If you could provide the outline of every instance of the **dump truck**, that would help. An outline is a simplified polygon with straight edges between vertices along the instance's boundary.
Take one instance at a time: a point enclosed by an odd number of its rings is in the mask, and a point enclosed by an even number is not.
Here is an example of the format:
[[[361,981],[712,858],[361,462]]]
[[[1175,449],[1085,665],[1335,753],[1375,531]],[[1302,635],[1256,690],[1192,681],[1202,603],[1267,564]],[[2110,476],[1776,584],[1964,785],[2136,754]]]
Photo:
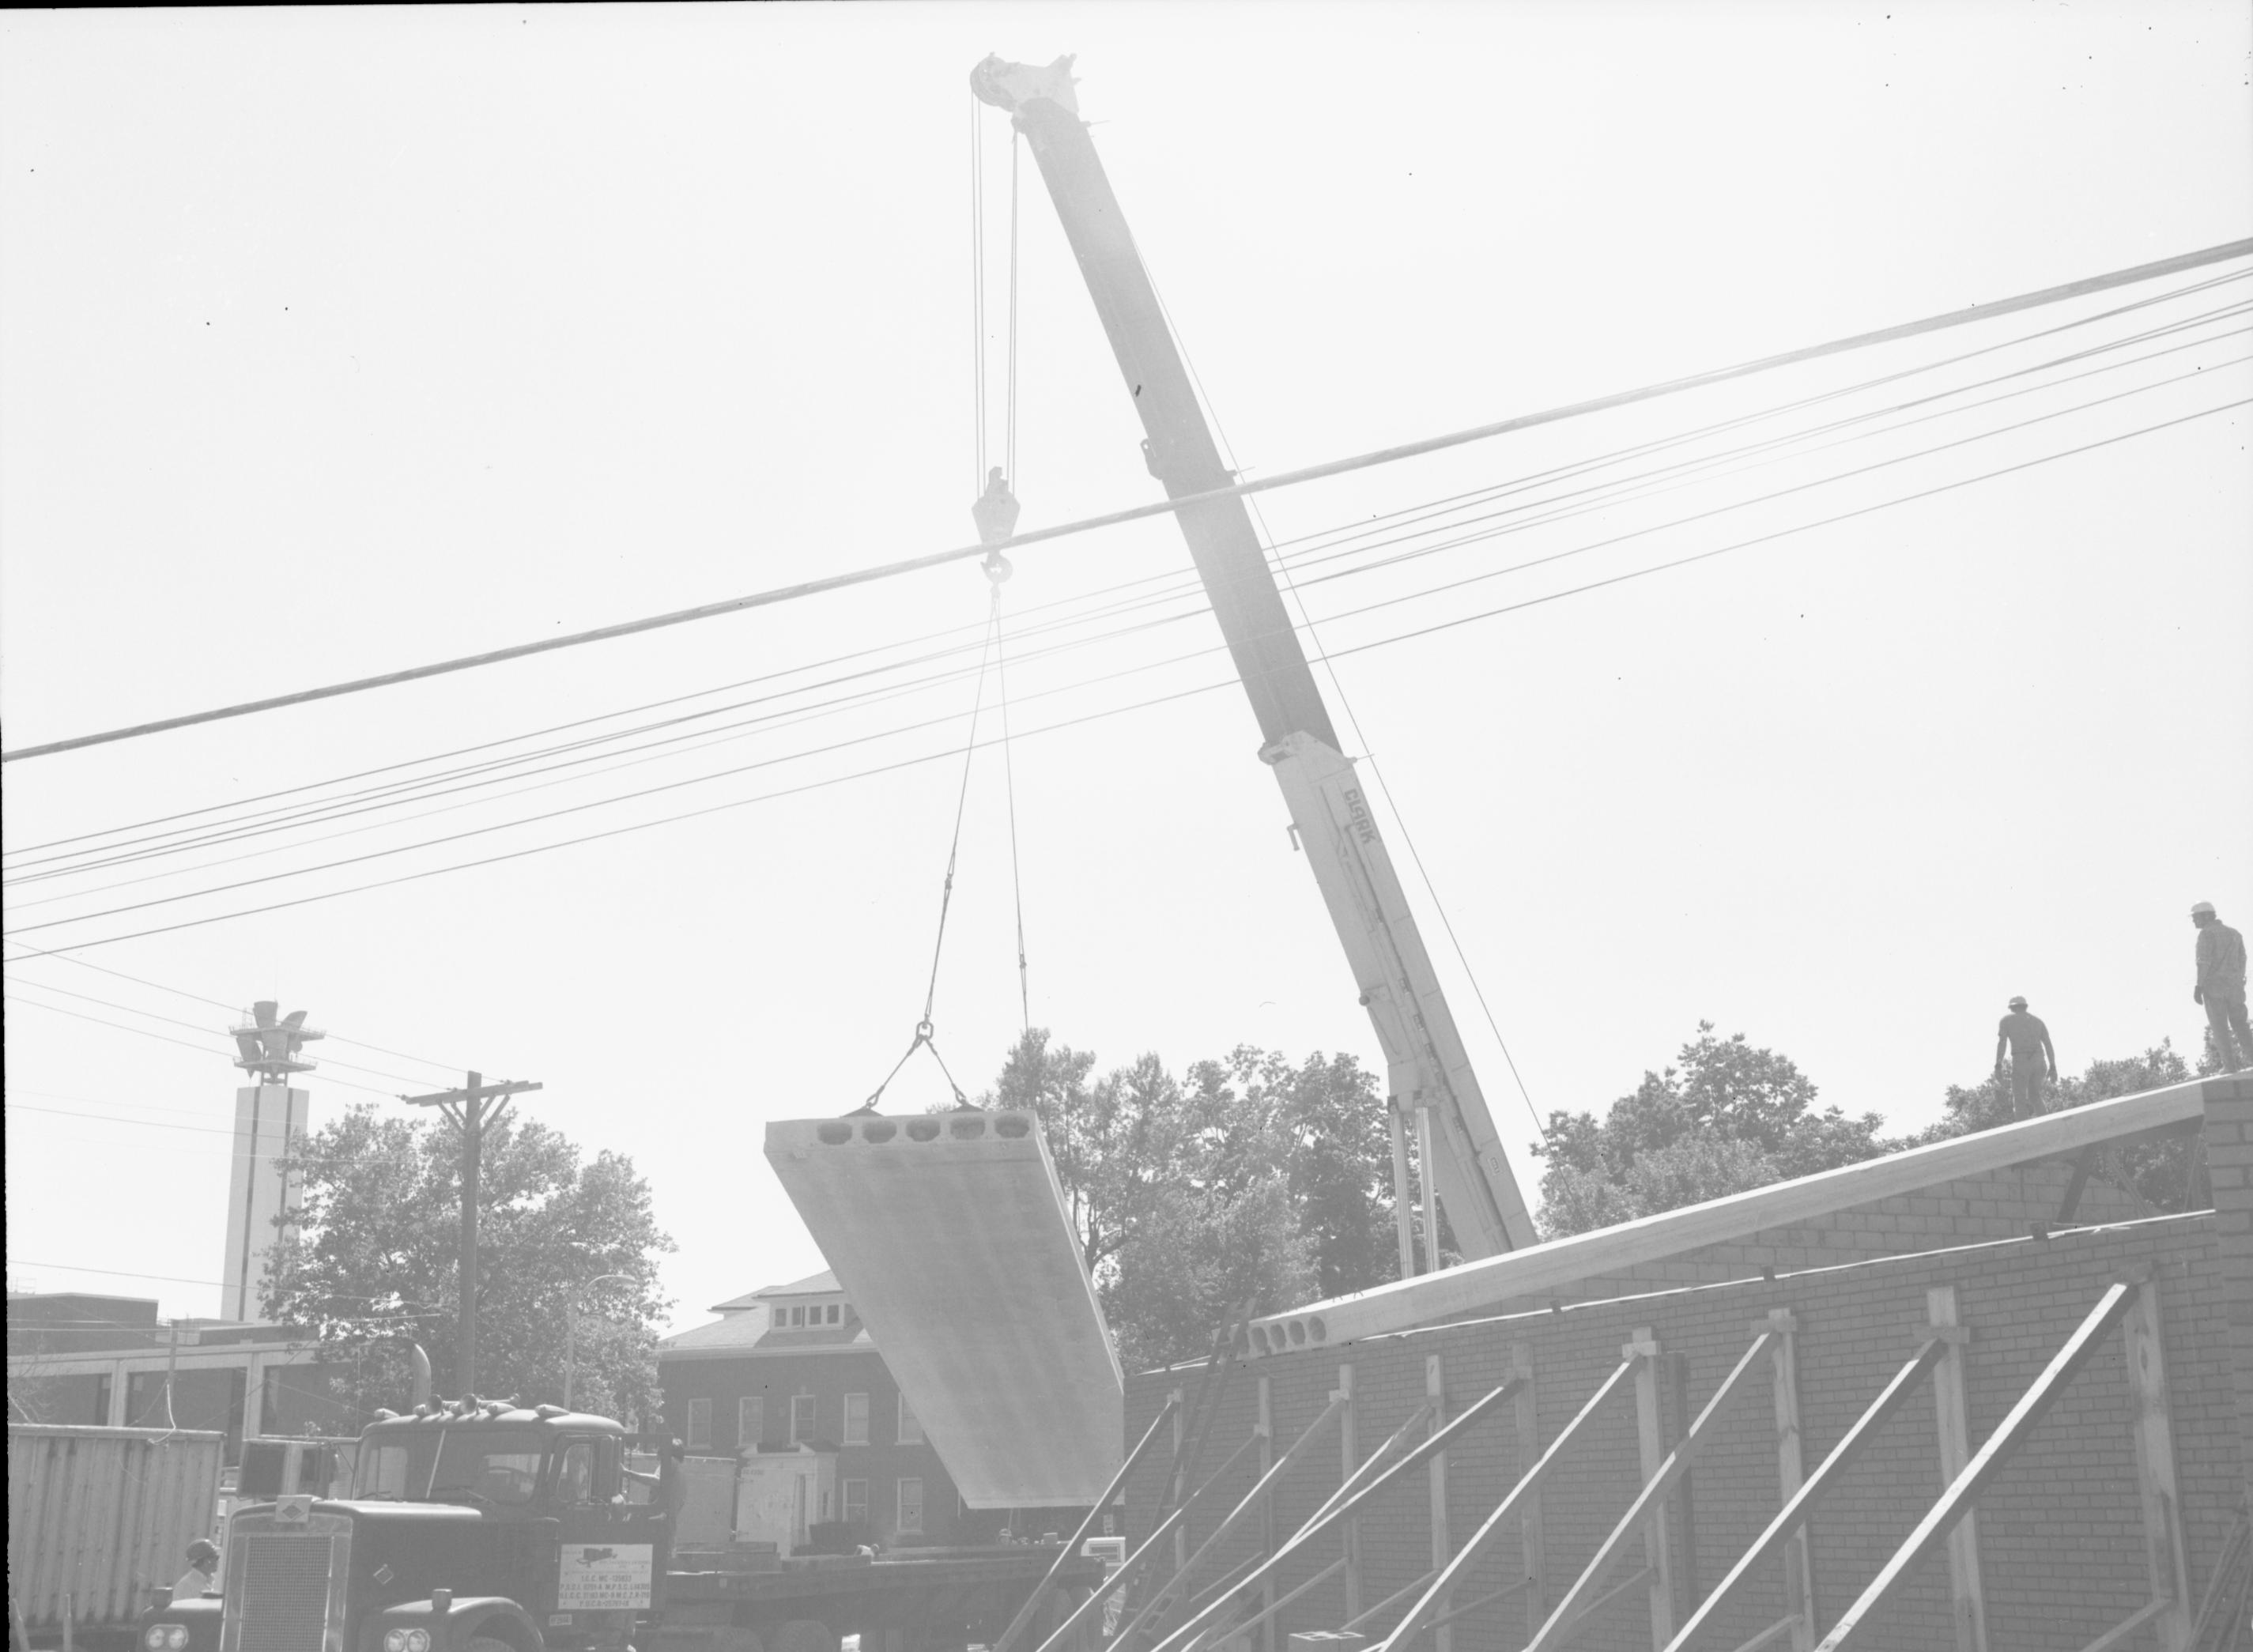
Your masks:
[[[211,1535],[216,1524],[224,1437],[217,1432],[10,1424],[8,1432],[8,1572],[11,1607],[30,1645],[122,1641],[131,1635],[153,1590],[168,1586],[185,1571],[188,1543]]]
[[[724,1550],[675,1555],[674,1532],[686,1489],[676,1442],[634,1439],[618,1421],[545,1405],[468,1398],[383,1414],[359,1436],[347,1496],[296,1492],[237,1508],[226,1526],[220,1593],[152,1607],[140,1621],[138,1652],[245,1652],[281,1647],[323,1652],[837,1652],[842,1635],[857,1634],[866,1652],[954,1652],[998,1635],[1057,1559],[1054,1545],[882,1556],[868,1552],[786,1555],[753,1536]],[[1104,1573],[1099,1559],[1068,1560],[1042,1616],[1058,1622]],[[653,1447],[654,1474],[631,1466],[635,1446]]]

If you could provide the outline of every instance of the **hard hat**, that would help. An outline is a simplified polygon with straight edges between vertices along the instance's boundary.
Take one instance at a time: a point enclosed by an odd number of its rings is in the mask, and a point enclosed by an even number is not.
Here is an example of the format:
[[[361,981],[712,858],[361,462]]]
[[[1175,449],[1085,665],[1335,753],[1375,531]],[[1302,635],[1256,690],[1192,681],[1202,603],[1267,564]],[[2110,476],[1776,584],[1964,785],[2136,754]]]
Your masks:
[[[2027,1000],[2023,996],[2014,996],[2008,1000],[2009,1007],[2015,1009],[2025,1009],[2027,1006]]]
[[[214,1544],[205,1539],[197,1539],[187,1547],[187,1557],[192,1562],[199,1565],[208,1562],[216,1562],[220,1558],[220,1551]]]
[[[2190,915],[2195,917],[2202,915],[2211,917],[2215,915],[2215,909],[2213,903],[2208,901],[2201,901],[2194,903],[2190,910]]]

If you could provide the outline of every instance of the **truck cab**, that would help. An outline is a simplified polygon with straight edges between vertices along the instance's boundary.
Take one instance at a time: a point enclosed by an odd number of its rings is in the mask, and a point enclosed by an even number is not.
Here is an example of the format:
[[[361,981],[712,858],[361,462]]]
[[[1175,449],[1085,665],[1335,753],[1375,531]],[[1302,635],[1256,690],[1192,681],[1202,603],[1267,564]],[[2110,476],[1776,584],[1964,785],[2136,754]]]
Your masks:
[[[638,1621],[659,1605],[671,1544],[671,1516],[662,1488],[624,1465],[625,1432],[617,1421],[546,1405],[532,1408],[471,1399],[380,1418],[359,1437],[348,1496],[290,1495],[238,1508],[227,1523],[221,1596],[152,1608],[142,1625],[141,1652],[613,1652],[628,1645]]]

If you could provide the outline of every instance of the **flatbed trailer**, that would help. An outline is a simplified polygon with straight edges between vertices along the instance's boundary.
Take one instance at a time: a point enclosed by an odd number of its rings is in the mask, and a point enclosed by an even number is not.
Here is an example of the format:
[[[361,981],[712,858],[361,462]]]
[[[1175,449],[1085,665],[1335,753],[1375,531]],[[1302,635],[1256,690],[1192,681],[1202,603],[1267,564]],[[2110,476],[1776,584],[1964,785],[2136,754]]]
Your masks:
[[[862,1652],[931,1652],[994,1642],[1057,1558],[1057,1544],[955,1551],[931,1557],[797,1557],[770,1571],[666,1572],[660,1599],[636,1642],[640,1652],[819,1652],[846,1635],[859,1635]],[[1045,1631],[1059,1624],[1105,1576],[1105,1563],[1098,1558],[1066,1560],[1040,1621]]]
[[[996,1639],[1058,1559],[1059,1544],[876,1554],[779,1554],[773,1545],[735,1544],[717,1565],[699,1550],[673,1551],[684,1483],[671,1450],[659,1475],[638,1474],[624,1461],[624,1430],[607,1418],[467,1398],[403,1416],[381,1412],[359,1439],[347,1495],[294,1491],[235,1509],[227,1521],[220,1592],[153,1607],[139,1620],[138,1652],[234,1652],[251,1647],[318,1649],[323,1652],[837,1652],[842,1636],[858,1635],[862,1652],[955,1652]],[[1099,1558],[1065,1561],[1039,1621],[1058,1625],[1105,1572]]]

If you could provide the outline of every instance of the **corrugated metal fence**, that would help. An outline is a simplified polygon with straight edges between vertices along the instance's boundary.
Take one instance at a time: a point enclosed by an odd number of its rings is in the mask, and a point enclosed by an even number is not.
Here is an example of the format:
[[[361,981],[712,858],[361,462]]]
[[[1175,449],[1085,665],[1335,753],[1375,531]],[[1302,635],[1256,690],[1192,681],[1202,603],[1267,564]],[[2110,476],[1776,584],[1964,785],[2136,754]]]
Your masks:
[[[12,1603],[31,1634],[45,1640],[60,1632],[67,1594],[73,1624],[80,1630],[129,1626],[148,1603],[150,1586],[171,1583],[185,1570],[187,1543],[214,1532],[223,1437],[216,1432],[12,1425],[9,1427],[8,1582]]]

